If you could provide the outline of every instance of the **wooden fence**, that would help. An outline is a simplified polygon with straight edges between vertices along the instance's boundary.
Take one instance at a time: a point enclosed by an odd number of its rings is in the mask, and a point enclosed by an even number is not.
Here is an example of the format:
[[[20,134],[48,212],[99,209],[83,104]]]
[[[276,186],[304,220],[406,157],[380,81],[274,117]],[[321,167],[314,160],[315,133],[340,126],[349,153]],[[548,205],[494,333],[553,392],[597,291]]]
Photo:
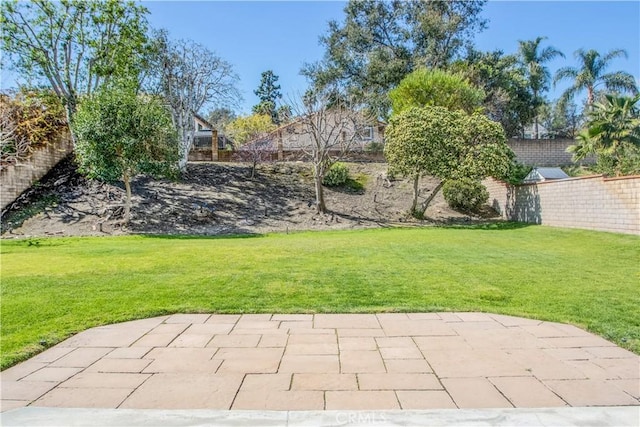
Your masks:
[[[189,154],[189,161],[196,162],[233,162],[238,161],[235,157],[233,151],[227,150],[218,150],[215,152],[210,148],[196,148],[194,147]],[[284,150],[279,152],[275,151],[264,153],[262,157],[267,159],[267,161],[301,161],[308,160],[307,156],[303,151],[297,150]],[[382,152],[351,151],[345,154],[342,159],[346,161],[371,162],[382,162],[386,161]],[[339,155],[338,151],[330,152],[330,155],[335,156]]]

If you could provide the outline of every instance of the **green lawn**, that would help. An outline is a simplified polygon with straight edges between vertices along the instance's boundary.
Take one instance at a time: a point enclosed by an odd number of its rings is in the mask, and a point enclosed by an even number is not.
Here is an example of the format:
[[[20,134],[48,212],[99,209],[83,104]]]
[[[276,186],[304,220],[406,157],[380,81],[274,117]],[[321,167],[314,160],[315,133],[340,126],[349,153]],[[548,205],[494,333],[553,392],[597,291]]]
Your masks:
[[[378,229],[374,230],[306,233],[237,238],[170,237],[56,238],[1,242],[2,269],[1,296],[1,363],[3,369],[77,332],[98,325],[177,312],[216,312],[220,313],[275,312],[280,313],[426,311],[478,311],[493,312],[577,324],[640,354],[640,238],[633,236],[533,226],[523,227],[508,224],[483,228]]]

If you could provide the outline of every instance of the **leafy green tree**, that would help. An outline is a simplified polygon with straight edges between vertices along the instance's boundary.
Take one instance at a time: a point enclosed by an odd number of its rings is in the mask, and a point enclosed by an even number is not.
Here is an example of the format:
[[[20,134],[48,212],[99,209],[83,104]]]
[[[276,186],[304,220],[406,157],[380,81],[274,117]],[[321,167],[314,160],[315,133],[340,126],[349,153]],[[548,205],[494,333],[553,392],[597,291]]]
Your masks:
[[[270,116],[266,115],[254,114],[249,116],[242,116],[237,118],[228,124],[226,129],[228,134],[233,140],[235,145],[238,147],[262,135],[273,131],[276,127],[271,121]]]
[[[225,130],[226,126],[230,123],[237,118],[236,113],[232,110],[228,108],[216,108],[210,111],[207,115],[207,120],[213,125],[214,129],[221,130]]]
[[[331,21],[326,35],[322,36],[320,41],[326,48],[324,58],[319,62],[303,65],[302,74],[309,78],[316,89],[338,86],[360,102],[365,102],[375,115],[382,118],[388,117],[390,105],[387,95],[388,91],[397,85],[405,76],[418,67],[443,68],[459,55],[465,47],[470,46],[474,35],[485,27],[486,21],[480,16],[485,0],[455,1],[427,0],[416,1],[350,0],[344,9],[345,17],[343,22]]]
[[[291,106],[287,105],[281,105],[277,110],[278,123],[281,124],[286,124],[292,121],[293,114]]]
[[[484,92],[470,84],[468,80],[460,74],[455,74],[436,69],[430,70],[421,67],[405,77],[395,89],[388,92],[392,103],[392,111],[394,115],[412,107],[441,106],[451,110],[461,109],[470,114],[480,106],[484,98]]]
[[[574,160],[578,161],[590,155],[596,155],[600,170],[605,173],[619,175],[633,173],[640,173],[640,94],[633,97],[619,96],[606,94],[603,103],[594,103],[588,114],[587,129],[578,135],[578,143],[569,147],[568,151],[574,154]]]
[[[279,124],[279,120],[276,108],[277,102],[282,96],[281,91],[280,93],[281,86],[277,84],[279,77],[274,74],[272,70],[268,70],[262,73],[260,85],[254,92],[256,96],[260,99],[260,103],[253,107],[254,114],[269,115],[274,124]]]
[[[392,174],[406,176],[413,179],[413,199],[410,211],[416,217],[423,217],[428,206],[445,182],[450,179],[466,179],[480,180],[488,176],[503,177],[509,173],[513,154],[507,144],[504,131],[499,124],[478,113],[468,115],[461,111],[450,111],[442,107],[414,107],[392,117],[385,132],[385,156]],[[435,176],[442,182],[433,190],[428,198],[418,208],[419,186],[420,177],[428,175]]]
[[[519,60],[528,83],[532,96],[532,102],[530,106],[534,113],[534,138],[537,139],[539,135],[538,110],[545,101],[542,94],[549,89],[549,84],[551,77],[549,70],[544,64],[559,56],[564,58],[564,53],[551,46],[541,48],[541,42],[547,39],[544,37],[537,37],[535,40],[519,41]]]
[[[179,144],[170,114],[159,99],[146,95],[138,95],[130,88],[122,88],[108,87],[82,99],[79,105],[73,125],[77,137],[76,154],[80,170],[90,177],[112,182],[120,180],[125,184],[126,200],[124,211],[124,221],[129,222],[131,207],[131,179],[139,173],[146,173],[157,176],[174,176],[179,156]]]
[[[472,49],[468,51],[466,58],[455,62],[448,68],[449,71],[462,73],[476,86],[484,91],[485,95],[482,105],[486,115],[493,120],[501,123],[508,138],[521,135],[525,126],[533,121],[534,113],[531,108],[532,96],[528,88],[527,81],[522,70],[518,65],[518,59],[516,55],[504,55],[502,51],[486,52],[477,51]]]
[[[250,178],[254,178],[256,170],[257,164],[269,158],[271,154],[276,149],[272,145],[271,141],[267,139],[260,139],[276,128],[272,121],[270,116],[265,114],[254,114],[249,116],[237,118],[227,125],[226,130],[227,134],[232,138],[236,147],[236,158],[242,161],[248,161],[252,163],[252,168]]]
[[[54,1],[48,0],[35,0],[27,1],[7,0],[0,3],[0,19],[2,50],[8,54],[20,74],[38,82],[46,82],[65,103],[68,123],[72,122],[79,97],[93,92],[114,79],[137,79],[141,70],[145,67],[144,60],[148,47],[146,35],[147,31],[146,8],[132,1],[111,0],[97,1],[71,0]]]
[[[587,51],[580,49],[573,53],[579,65],[576,67],[569,66],[561,68],[557,71],[554,80],[554,85],[558,82],[567,79],[573,80],[573,85],[564,92],[562,96],[565,100],[571,100],[577,94],[585,90],[587,91],[587,106],[594,104],[596,91],[599,86],[603,86],[607,91],[612,92],[616,91],[629,92],[635,95],[639,93],[634,77],[627,72],[621,71],[607,73],[606,70],[613,59],[621,57],[627,58],[628,56],[625,50],[619,49],[612,50],[603,55],[592,49]]]
[[[553,138],[563,138],[574,139],[582,124],[583,118],[576,104],[570,101],[565,101],[564,99],[560,99],[555,102],[543,105],[540,110],[539,118],[543,125],[548,131],[548,137]]]

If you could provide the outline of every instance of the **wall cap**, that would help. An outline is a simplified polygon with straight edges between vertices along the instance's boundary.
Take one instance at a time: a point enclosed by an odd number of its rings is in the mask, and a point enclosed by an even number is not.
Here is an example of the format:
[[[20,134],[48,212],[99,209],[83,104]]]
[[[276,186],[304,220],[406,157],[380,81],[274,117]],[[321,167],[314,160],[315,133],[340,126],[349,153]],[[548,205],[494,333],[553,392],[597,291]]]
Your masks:
[[[640,175],[627,175],[629,176],[611,177],[606,177],[606,176],[602,179],[605,181],[612,181],[623,180],[640,179]]]

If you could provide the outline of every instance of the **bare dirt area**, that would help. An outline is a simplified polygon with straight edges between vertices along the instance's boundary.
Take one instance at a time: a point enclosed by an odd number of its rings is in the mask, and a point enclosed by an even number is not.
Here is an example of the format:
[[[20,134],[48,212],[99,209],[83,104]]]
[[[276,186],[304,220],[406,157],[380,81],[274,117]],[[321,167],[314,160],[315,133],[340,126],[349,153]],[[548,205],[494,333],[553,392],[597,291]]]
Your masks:
[[[294,162],[259,165],[256,177],[249,179],[251,169],[247,165],[227,163],[190,163],[179,181],[160,180],[140,175],[132,184],[133,194],[132,219],[126,226],[122,225],[122,215],[125,193],[121,186],[88,180],[78,174],[72,160],[64,161],[38,184],[19,197],[2,215],[2,238],[21,238],[41,236],[152,234],[220,235],[377,227],[483,222],[492,215],[489,211],[477,217],[450,210],[440,193],[432,202],[422,222],[407,215],[412,193],[411,183],[406,180],[389,180],[386,175],[387,165],[383,163],[349,163],[350,184],[337,188],[324,188],[328,214],[317,214],[310,165],[302,162]],[[424,178],[421,183],[421,195],[427,197],[437,183],[436,179]]]

